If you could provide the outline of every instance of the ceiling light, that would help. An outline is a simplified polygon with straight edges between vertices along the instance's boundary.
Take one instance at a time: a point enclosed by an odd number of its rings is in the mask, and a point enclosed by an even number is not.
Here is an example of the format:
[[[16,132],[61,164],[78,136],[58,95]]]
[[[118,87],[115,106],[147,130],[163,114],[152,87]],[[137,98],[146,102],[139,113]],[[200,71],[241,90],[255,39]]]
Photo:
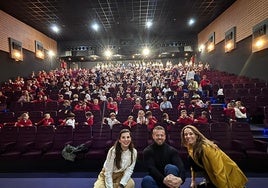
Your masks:
[[[97,23],[93,23],[92,25],[92,29],[96,31],[100,30],[99,29],[99,25]]]
[[[189,18],[188,25],[191,26],[195,23],[195,19],[191,18],[190,20]]]
[[[51,28],[53,32],[58,33],[60,29],[59,28],[57,25],[52,25]]]
[[[146,23],[146,27],[149,28],[151,27],[153,23],[151,22],[153,21],[147,21]]]
[[[142,52],[143,56],[148,56],[150,53],[150,51],[147,47],[143,49]]]
[[[108,60],[112,55],[112,53],[110,49],[108,49],[104,51],[104,55]]]

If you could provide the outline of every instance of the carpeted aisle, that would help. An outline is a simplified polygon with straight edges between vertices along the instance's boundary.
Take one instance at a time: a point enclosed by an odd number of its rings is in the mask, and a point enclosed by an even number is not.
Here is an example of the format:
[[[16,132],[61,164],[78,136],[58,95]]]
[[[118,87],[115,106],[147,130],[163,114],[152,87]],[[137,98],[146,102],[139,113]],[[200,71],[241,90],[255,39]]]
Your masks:
[[[9,178],[4,177],[6,178],[0,178],[0,187],[3,188],[92,188],[96,178],[15,178],[7,177]],[[263,188],[267,187],[268,183],[268,178],[263,178],[265,177],[259,178],[255,177],[253,178],[249,178],[249,182],[248,183],[247,188]],[[143,178],[134,178],[134,180],[136,184],[135,188],[140,188],[140,183],[142,179]],[[187,178],[185,183],[180,187],[182,188],[188,188],[190,183],[190,178]],[[203,179],[199,178],[196,180],[200,181]]]

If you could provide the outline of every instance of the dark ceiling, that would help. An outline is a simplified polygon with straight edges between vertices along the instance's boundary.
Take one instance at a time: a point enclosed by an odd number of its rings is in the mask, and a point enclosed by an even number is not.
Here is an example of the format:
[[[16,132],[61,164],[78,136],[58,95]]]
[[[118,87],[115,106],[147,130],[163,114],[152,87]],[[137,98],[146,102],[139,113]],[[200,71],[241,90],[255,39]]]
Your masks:
[[[60,43],[75,41],[94,41],[100,43],[105,40],[112,44],[114,41],[135,40],[139,42],[147,42],[153,44],[155,43],[187,41],[185,43],[196,43],[197,34],[212,21],[236,1],[234,0],[144,0],[9,0],[0,2],[0,9],[56,40]],[[59,34],[54,34],[50,29],[51,24],[58,24],[61,30]],[[100,26],[99,32],[94,32],[90,26],[93,21],[99,22]],[[196,19],[196,23],[191,27],[187,25],[187,20],[192,17]],[[147,20],[152,20],[153,24],[152,28],[146,30],[145,25]]]

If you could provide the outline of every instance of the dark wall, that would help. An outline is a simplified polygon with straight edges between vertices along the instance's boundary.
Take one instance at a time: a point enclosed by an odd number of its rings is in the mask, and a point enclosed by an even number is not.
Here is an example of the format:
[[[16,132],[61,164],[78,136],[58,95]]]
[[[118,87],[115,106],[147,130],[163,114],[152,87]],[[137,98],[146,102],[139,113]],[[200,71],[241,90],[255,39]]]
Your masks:
[[[242,75],[253,78],[257,78],[268,81],[268,49],[263,50],[252,54],[252,46],[251,48],[252,40],[251,36],[237,43],[236,49],[228,53],[224,53],[224,41],[223,41],[216,45],[216,47],[214,51],[210,53],[200,53],[200,60],[203,62],[208,62],[212,68],[218,70],[236,74],[237,75]]]
[[[48,71],[55,68],[59,67],[59,64],[54,57],[53,59],[50,58],[46,58],[45,60],[41,60],[36,58],[34,53],[23,49],[23,58],[24,58],[23,62],[21,61],[16,62],[15,60],[11,59],[9,53],[2,51],[0,51],[0,82],[2,82],[8,80],[9,78],[13,78],[18,76],[22,76],[24,77],[28,76],[34,71],[36,72],[42,70]]]

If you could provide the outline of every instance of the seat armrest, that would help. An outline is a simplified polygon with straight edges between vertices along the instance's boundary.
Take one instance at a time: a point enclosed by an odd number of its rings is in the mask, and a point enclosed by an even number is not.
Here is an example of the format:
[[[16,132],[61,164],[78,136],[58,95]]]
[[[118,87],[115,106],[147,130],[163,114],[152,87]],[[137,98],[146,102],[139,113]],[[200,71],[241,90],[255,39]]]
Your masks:
[[[44,154],[46,152],[52,147],[53,143],[54,142],[47,142],[41,145],[42,151]]]
[[[91,141],[93,140],[89,140],[83,144],[85,145],[85,146],[89,148],[90,147],[91,147],[93,142]]]
[[[107,148],[108,149],[113,146],[113,141],[111,140],[107,140],[106,144]]]
[[[257,150],[261,151],[266,152],[268,153],[268,142],[262,141],[263,140],[258,140],[254,139],[254,143]]]
[[[71,141],[69,141],[65,143],[64,146],[71,145],[72,145],[73,142]]]
[[[8,151],[8,150],[16,145],[16,142],[7,142],[9,143],[5,143],[1,145],[0,146],[0,153],[2,153]]]
[[[24,153],[28,151],[32,148],[33,148],[35,143],[33,142],[26,142],[28,143],[23,143],[25,144],[21,145],[21,152]]]
[[[232,140],[232,145],[233,149],[244,152],[246,151],[246,146],[242,141],[238,140]]]

